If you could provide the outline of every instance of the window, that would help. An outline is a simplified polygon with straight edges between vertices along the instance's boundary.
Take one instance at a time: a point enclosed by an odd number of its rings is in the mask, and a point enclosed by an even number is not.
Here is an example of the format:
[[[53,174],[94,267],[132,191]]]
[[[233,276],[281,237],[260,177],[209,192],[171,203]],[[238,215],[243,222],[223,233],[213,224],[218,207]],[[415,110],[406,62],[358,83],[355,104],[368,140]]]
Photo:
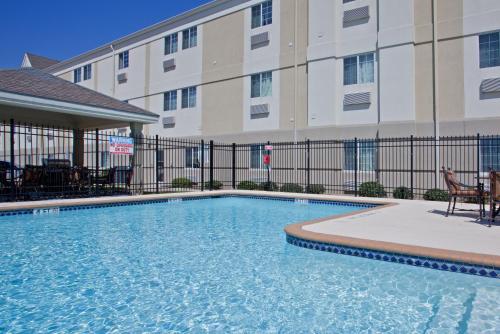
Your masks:
[[[376,145],[375,141],[371,140],[372,141],[361,141],[357,142],[357,148],[355,141],[346,141],[344,144],[344,170],[352,171],[356,171],[356,156],[357,158],[357,167],[358,171],[374,171],[376,166]],[[355,154],[357,149],[357,155]]]
[[[177,91],[175,90],[173,91],[171,91],[164,93],[164,111],[170,111],[177,110]]]
[[[108,168],[109,166],[110,161],[109,160],[110,156],[110,152],[108,151],[101,151],[100,154],[100,168]]]
[[[352,57],[344,58],[344,85],[361,84],[374,82],[374,53],[369,53],[361,55]]]
[[[119,69],[129,68],[129,51],[125,51],[121,53],[119,53]]]
[[[264,145],[251,145],[250,150],[250,168],[253,169],[264,169],[264,158],[263,158],[266,153]]]
[[[182,90],[182,101],[181,105],[182,109],[188,108],[192,108],[196,107],[196,101],[197,87],[191,87],[183,89]]]
[[[202,151],[201,147],[189,147],[191,148],[186,148],[185,153],[185,167],[188,168],[199,168],[201,167],[202,155]],[[209,162],[209,146],[205,144],[204,152],[203,152],[205,164]]]
[[[480,161],[481,165],[481,171],[486,173],[490,171],[490,169],[496,170],[500,170],[500,137],[492,137],[490,138],[481,139],[480,143],[481,147],[480,151],[481,157]]]
[[[91,79],[92,75],[92,65],[90,64],[83,66],[83,78],[84,80],[88,80]]]
[[[165,152],[164,150],[160,150],[158,151],[157,152],[157,160],[158,158],[157,165],[157,169],[158,167],[157,173],[157,177],[159,182],[164,182],[164,166],[165,156]]]
[[[77,83],[81,82],[82,76],[82,69],[80,68],[78,68],[74,70],[74,83]]]
[[[178,33],[174,33],[176,34],[169,35],[165,37],[165,43],[164,54],[167,55],[172,54],[177,52],[178,48]]]
[[[494,33],[485,34],[479,36],[480,61],[480,68],[484,68],[491,67],[500,66],[500,32],[496,32]]]
[[[272,24],[272,1],[266,1],[258,5],[252,7],[251,12],[252,10],[252,18],[251,25],[252,29],[255,28]]]
[[[272,73],[271,71],[265,72],[257,74],[251,76],[251,98],[261,97],[272,96]]]
[[[182,48],[185,49],[192,48],[197,46],[197,27],[194,27],[187,29],[182,32],[183,38],[183,44]]]

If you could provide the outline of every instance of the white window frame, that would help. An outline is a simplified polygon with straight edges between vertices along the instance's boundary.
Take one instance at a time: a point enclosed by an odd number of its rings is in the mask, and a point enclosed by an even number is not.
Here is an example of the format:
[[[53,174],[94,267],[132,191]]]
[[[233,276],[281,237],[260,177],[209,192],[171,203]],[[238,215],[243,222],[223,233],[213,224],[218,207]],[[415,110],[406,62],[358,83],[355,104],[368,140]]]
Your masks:
[[[197,170],[201,168],[201,163],[202,159],[201,158],[202,147],[201,145],[199,146],[187,147],[185,150],[185,169],[190,169]],[[205,165],[206,167],[209,162],[209,145],[205,144],[204,147],[204,167]],[[188,164],[188,150],[189,150],[191,157],[191,164],[189,167]],[[198,160],[199,165],[197,166],[193,163]]]
[[[345,57],[343,60],[343,84],[344,86],[348,86],[366,84],[373,84],[375,81],[375,71],[376,53],[374,52],[367,52],[369,53],[365,53],[357,55]],[[361,79],[362,73],[361,75],[360,57],[369,56],[367,55],[372,55],[373,57],[373,63],[372,67],[373,69],[372,80],[364,81],[362,83]],[[346,84],[345,79],[345,75],[346,71],[345,66],[345,61],[348,59],[353,59],[355,58],[356,60],[356,81],[357,82],[353,83]]]
[[[118,69],[125,69],[129,67],[129,49],[118,54]]]
[[[500,157],[497,156],[500,151],[500,136],[491,136],[486,137],[480,137],[480,171],[481,175],[489,175],[489,168],[491,167],[495,170],[495,166],[485,166],[485,161],[487,156],[494,157],[499,157],[496,159],[499,166],[500,164]],[[489,151],[490,151],[488,155],[486,155],[484,149],[485,147],[489,147]],[[497,152],[492,152],[492,147],[496,148]],[[493,141],[487,145],[486,141]]]
[[[176,111],[178,108],[178,94],[177,90],[171,90],[173,91],[168,91],[164,93],[164,111]],[[171,108],[172,106],[172,100],[175,100],[175,108]],[[167,100],[167,96],[169,97]],[[175,97],[174,99],[171,97]]]
[[[251,29],[254,29],[265,26],[270,25],[273,23],[273,2],[272,0],[268,0],[261,3],[251,7]],[[270,10],[270,17],[266,17],[264,11],[265,10]],[[254,12],[255,12],[258,11],[258,21],[254,20]]]
[[[83,81],[86,81],[92,79],[92,64],[88,64],[83,66]]]
[[[496,67],[500,66],[500,33],[498,30],[497,32],[493,32],[482,34],[480,34],[478,38],[479,50],[479,64],[481,69],[485,68],[489,68]],[[491,35],[497,35],[499,41],[498,44],[498,48],[497,50],[493,50],[489,49],[488,52],[488,56],[490,56],[492,52],[497,51],[495,52],[499,53],[499,57],[496,64],[491,64],[491,60],[489,57],[488,61],[488,64],[483,66],[482,63],[481,45],[487,43],[481,43],[481,37],[489,36],[493,36]],[[488,46],[490,46],[491,42],[488,42]]]
[[[82,68],[80,67],[75,69],[74,68],[73,75],[73,81],[74,83],[78,83],[82,81]]]
[[[251,75],[250,82],[250,97],[253,98],[271,97],[273,89],[272,91],[273,72],[271,71],[265,71],[267,72],[263,72]],[[269,94],[263,95],[263,84],[264,80],[268,75],[270,78],[270,89],[268,93]],[[258,95],[254,95],[253,92],[253,85],[254,79],[258,79],[259,81],[259,90]]]
[[[196,47],[198,43],[198,31],[197,26],[194,26],[189,28],[182,31],[182,49],[184,50]],[[186,40],[185,35],[188,34],[188,38]],[[186,45],[185,41],[187,41]]]
[[[166,55],[175,54],[178,50],[178,32],[165,36],[164,41],[164,55]],[[174,41],[174,36],[175,38],[175,44]]]
[[[197,100],[197,87],[195,86],[191,86],[193,87],[188,87],[181,90],[181,109],[187,109],[196,108]],[[184,104],[184,97],[186,93],[187,95],[187,105]]]
[[[251,144],[250,147],[249,157],[250,163],[249,170],[261,171],[266,169],[266,167],[264,164],[264,155],[266,154],[265,145],[261,144]],[[252,154],[255,152],[259,152],[260,154],[258,158],[259,158],[259,165],[258,167],[252,166],[253,160]],[[258,151],[253,149],[256,148],[258,149]]]
[[[375,140],[361,140],[357,142],[357,148],[354,144],[356,143],[354,140],[349,140],[344,142],[344,159],[342,168],[344,172],[350,172],[367,173],[371,173],[375,172],[377,164],[377,146]],[[346,164],[346,160],[348,156],[346,151],[348,147],[347,144],[352,144],[352,148],[357,149],[358,154],[357,155],[356,163],[357,171],[355,168],[351,168]],[[372,149],[373,153],[370,155],[374,161],[371,161],[371,165],[373,166],[373,169],[364,169],[361,163],[363,158],[361,152],[364,149]],[[371,144],[371,147],[362,147],[367,144]],[[349,158],[354,160],[354,157],[350,156]]]

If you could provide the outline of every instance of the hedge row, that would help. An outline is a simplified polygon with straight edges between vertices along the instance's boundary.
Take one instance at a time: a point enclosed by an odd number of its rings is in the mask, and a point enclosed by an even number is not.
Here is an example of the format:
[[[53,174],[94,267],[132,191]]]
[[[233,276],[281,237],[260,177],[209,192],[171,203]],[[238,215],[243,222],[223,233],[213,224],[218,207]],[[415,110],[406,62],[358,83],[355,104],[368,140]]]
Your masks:
[[[240,182],[237,186],[237,189],[242,190],[278,191],[292,193],[324,194],[326,190],[324,186],[320,184],[313,184],[307,187],[294,183],[289,183],[283,184],[280,188],[275,182],[265,182],[259,183],[248,180]],[[360,197],[369,197],[383,198],[388,197],[383,185],[377,182],[365,182],[360,185],[358,193]],[[428,201],[448,201],[448,193],[440,189],[429,189],[424,195],[424,199]],[[394,189],[392,194],[394,199],[413,199],[414,195],[410,189],[402,186]],[[177,178],[172,181],[172,188],[192,188],[193,182],[187,178]],[[212,183],[212,189],[218,190],[223,188],[223,183],[215,179]],[[210,182],[205,182],[204,187],[210,189]]]

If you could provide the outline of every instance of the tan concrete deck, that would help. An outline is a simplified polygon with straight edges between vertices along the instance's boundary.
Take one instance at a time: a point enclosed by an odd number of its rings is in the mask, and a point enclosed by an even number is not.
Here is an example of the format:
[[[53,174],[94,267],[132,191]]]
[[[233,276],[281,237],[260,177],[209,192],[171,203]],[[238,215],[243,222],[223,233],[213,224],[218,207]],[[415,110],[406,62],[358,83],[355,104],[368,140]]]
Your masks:
[[[109,197],[8,203],[0,203],[0,211],[26,209],[137,201],[144,201],[179,197],[235,194],[261,196],[297,197],[295,198],[369,202],[389,204],[385,207],[365,210],[359,213],[327,218],[316,221],[290,225],[286,229],[286,233],[305,239],[339,244],[421,256],[426,256],[486,265],[500,266],[500,223],[489,228],[487,221],[478,221],[477,205],[465,204],[457,204],[457,208],[475,211],[456,211],[454,216],[445,217],[447,203],[438,202],[410,201],[386,199],[369,199],[346,196],[338,196],[274,193],[255,191],[242,191],[222,190],[224,191],[178,193],[154,195]]]

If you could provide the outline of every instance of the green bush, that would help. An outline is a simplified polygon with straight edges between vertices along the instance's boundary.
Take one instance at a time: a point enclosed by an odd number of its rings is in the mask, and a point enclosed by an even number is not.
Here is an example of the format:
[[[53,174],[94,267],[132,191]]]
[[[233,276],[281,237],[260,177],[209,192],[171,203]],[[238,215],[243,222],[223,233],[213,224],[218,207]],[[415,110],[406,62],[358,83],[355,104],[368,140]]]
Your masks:
[[[259,184],[258,188],[259,190],[268,191],[277,191],[279,190],[279,186],[275,183],[271,181],[269,182],[264,182]]]
[[[293,183],[286,183],[288,184],[283,184],[280,189],[281,192],[294,193],[301,193],[303,192],[303,188],[301,185]]]
[[[383,185],[377,182],[365,182],[360,185],[359,190],[359,196],[364,197],[386,197],[387,195],[384,189]]]
[[[172,180],[172,188],[191,188],[193,185],[193,183],[190,179],[181,177],[182,178],[176,178]]]
[[[409,188],[402,186],[395,189],[394,189],[393,193],[393,197],[396,199],[413,199],[413,195],[412,191]]]
[[[213,180],[212,183],[212,190],[219,190],[223,188],[223,184],[222,182],[217,180]],[[204,189],[210,189],[210,182],[208,181],[204,183]]]
[[[323,185],[319,184],[312,184],[307,187],[306,188],[306,193],[313,194],[324,194],[326,191],[325,187]]]
[[[445,191],[440,189],[429,189],[431,190],[427,190],[424,195],[424,199],[428,201],[449,201],[448,192]]]
[[[256,190],[259,188],[258,184],[252,181],[242,181],[237,185],[237,189],[242,190]]]

